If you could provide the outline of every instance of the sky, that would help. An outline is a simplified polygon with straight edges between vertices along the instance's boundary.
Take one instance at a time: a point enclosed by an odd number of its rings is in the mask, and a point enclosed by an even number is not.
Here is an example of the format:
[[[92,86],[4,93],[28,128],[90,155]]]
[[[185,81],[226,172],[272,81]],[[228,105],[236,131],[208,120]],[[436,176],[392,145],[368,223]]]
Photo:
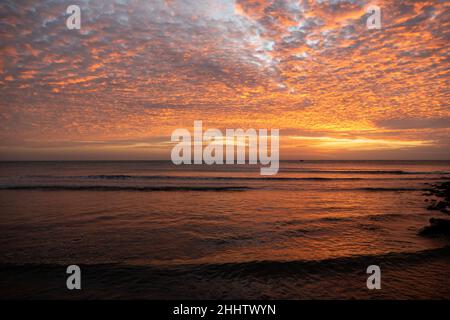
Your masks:
[[[450,1],[378,0],[153,0],[81,0],[59,1],[1,0],[0,6],[0,160],[91,160],[114,159],[121,160],[170,159],[171,133],[179,127],[193,131],[194,120],[202,120],[204,128],[280,129],[280,158],[285,159],[425,159],[450,160],[450,50]],[[66,7],[75,3],[81,7],[81,30],[69,30],[66,26]],[[369,30],[366,25],[367,17],[366,8],[371,4],[381,7],[381,30]]]

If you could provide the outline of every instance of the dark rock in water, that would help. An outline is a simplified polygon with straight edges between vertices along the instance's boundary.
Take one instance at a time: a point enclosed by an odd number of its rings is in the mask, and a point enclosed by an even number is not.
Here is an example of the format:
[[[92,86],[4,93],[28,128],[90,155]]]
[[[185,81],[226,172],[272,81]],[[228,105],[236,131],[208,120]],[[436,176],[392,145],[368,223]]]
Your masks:
[[[421,235],[450,235],[450,220],[446,219],[432,218],[430,218],[429,223],[430,221],[430,225],[423,228],[419,231],[420,236]]]
[[[437,203],[436,204],[435,202],[426,208],[429,210],[446,210],[448,203],[444,201],[440,201]]]
[[[447,181],[437,185],[433,185],[431,189],[428,189],[429,194],[438,198],[442,198],[442,200],[436,201],[435,199],[431,199],[431,203],[427,208],[427,210],[435,210],[440,211],[444,213],[449,213],[450,203],[450,181]]]
[[[449,214],[450,202],[450,181],[446,181],[440,184],[434,184],[430,189],[426,190],[433,196],[441,199],[429,199],[429,204],[427,208],[429,210],[435,210],[440,211],[443,213]],[[450,235],[450,219],[431,218],[429,221],[430,225],[423,228],[419,231],[419,234],[426,236]]]

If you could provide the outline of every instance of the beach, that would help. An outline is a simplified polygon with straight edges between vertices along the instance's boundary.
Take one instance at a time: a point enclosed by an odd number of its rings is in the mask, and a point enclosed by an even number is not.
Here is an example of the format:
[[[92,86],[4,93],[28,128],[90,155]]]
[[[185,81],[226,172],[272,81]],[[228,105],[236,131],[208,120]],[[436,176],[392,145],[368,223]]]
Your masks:
[[[75,162],[3,162],[0,171],[0,290],[2,299],[81,299],[372,299],[449,299],[450,293],[448,282],[450,277],[449,240],[447,236],[425,236],[418,234],[432,217],[445,217],[444,213],[427,210],[427,188],[450,179],[450,161],[282,161],[278,175],[271,177],[259,176],[259,167],[246,165],[220,166],[177,166],[165,161],[143,161]],[[82,290],[69,291],[66,287],[66,267],[73,264],[80,265],[82,272]],[[382,290],[368,290],[366,269],[369,265],[379,265],[382,273]]]

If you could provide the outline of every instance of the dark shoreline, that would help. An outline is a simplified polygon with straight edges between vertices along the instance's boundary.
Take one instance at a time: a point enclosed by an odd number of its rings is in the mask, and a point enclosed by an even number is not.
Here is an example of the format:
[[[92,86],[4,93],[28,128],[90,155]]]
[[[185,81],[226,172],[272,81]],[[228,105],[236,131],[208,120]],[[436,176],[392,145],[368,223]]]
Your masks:
[[[66,266],[45,264],[41,265],[30,264],[22,265],[0,264],[0,272],[3,278],[0,282],[1,299],[168,299],[337,299],[448,299],[450,289],[443,279],[450,279],[450,245],[442,248],[412,253],[394,253],[377,256],[364,256],[316,261],[258,261],[238,263],[192,265],[168,266],[137,266],[114,264],[80,265],[82,272],[82,290],[70,291],[66,289]],[[379,265],[382,271],[382,290],[367,290],[366,285],[367,276],[366,269],[371,264]]]

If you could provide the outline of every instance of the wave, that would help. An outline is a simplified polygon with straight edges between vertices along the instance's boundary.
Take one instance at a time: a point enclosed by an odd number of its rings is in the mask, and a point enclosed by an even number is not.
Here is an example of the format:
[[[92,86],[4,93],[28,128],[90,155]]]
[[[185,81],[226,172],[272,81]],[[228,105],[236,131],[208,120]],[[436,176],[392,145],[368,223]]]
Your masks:
[[[404,263],[420,263],[425,259],[450,257],[450,245],[445,247],[414,252],[387,253],[376,255],[358,255],[318,260],[304,260],[280,261],[270,260],[254,261],[233,263],[189,265],[180,266],[179,269],[186,268],[195,272],[195,270],[222,273],[229,275],[250,275],[254,276],[261,275],[287,275],[316,274],[324,272],[347,272],[364,266],[363,270],[372,263],[379,264],[383,263],[384,266],[391,265],[395,266]]]
[[[49,299],[54,300],[79,299],[176,300],[212,300],[230,300],[241,298],[256,300],[273,299],[369,299],[377,298],[390,299],[445,299],[450,295],[445,281],[449,276],[450,247],[424,251],[348,257],[320,260],[311,260],[278,261],[272,260],[221,263],[201,263],[162,265],[143,261],[136,263],[93,263],[92,260],[79,261],[77,265],[81,268],[83,281],[88,284],[89,290],[78,290],[75,295],[67,293],[67,289],[62,284],[61,275],[65,275],[67,266],[73,263],[73,259],[56,263],[12,263],[0,260],[0,273],[3,277],[0,283],[0,300]],[[380,295],[369,294],[365,288],[367,276],[366,270],[369,265],[380,265],[384,277],[396,280],[392,285],[384,286]]]
[[[386,267],[390,265],[396,267],[427,262],[435,258],[447,260],[450,256],[450,245],[441,248],[429,249],[421,251],[388,253],[369,255],[356,255],[341,257],[316,260],[260,260],[237,262],[211,263],[197,263],[155,264],[137,265],[122,263],[79,264],[82,269],[97,275],[106,272],[111,275],[117,272],[123,275],[136,276],[139,272],[154,273],[161,277],[167,275],[174,276],[178,274],[189,274],[194,276],[211,277],[223,276],[229,279],[231,278],[249,276],[255,277],[260,276],[283,276],[300,277],[304,275],[334,273],[341,272],[346,273],[356,270],[360,272],[365,269],[371,264],[381,264]],[[66,268],[66,265],[54,264],[39,264],[33,263],[19,264],[0,261],[0,271],[4,272],[20,270],[34,272],[56,268]]]
[[[102,185],[52,184],[6,184],[4,185],[0,185],[0,190],[26,190],[30,191],[34,190],[49,191],[125,191],[148,192],[152,192],[163,191],[167,192],[186,191],[214,191],[218,192],[225,191],[240,191],[259,190],[263,189],[268,190],[274,189],[270,187],[246,186],[208,186],[210,185],[204,186],[200,185],[196,186],[176,186],[154,185],[150,186],[144,185]],[[360,188],[339,188],[339,191],[353,191],[376,192],[391,192],[414,191],[427,191],[427,188],[377,187],[364,187]],[[326,192],[331,191],[336,191],[336,189],[313,189],[316,191],[322,191]],[[282,185],[280,188],[275,187],[275,189],[285,189]],[[288,190],[294,190],[290,186]],[[296,190],[305,190],[301,188]]]
[[[391,221],[394,219],[398,219],[406,216],[404,214],[392,213],[386,213],[384,214],[377,214],[369,215],[364,218],[366,218],[371,221]]]
[[[75,176],[63,176],[41,175],[31,175],[29,176],[18,176],[19,179],[28,178],[64,180],[64,179],[87,180],[212,180],[216,181],[225,180],[259,181],[271,181],[269,180],[278,181],[351,181],[374,180],[382,181],[399,180],[429,180],[426,178],[421,177],[399,178],[372,178],[350,177],[342,177],[338,178],[334,177],[252,177],[220,176],[187,176],[165,175],[97,175]],[[445,180],[450,178],[444,177],[434,178],[435,179]]]
[[[3,185],[0,185],[0,190],[32,190],[55,191],[139,191],[143,192],[160,191],[241,191],[262,189],[266,189],[270,190],[272,188],[261,187],[239,186],[188,186],[162,186],[154,185],[150,186],[144,185],[101,185],[53,184],[7,184]],[[340,188],[339,191],[356,191],[379,192],[414,191],[427,191],[427,188],[390,187],[363,187],[361,188]],[[330,190],[324,189],[321,191],[335,191],[335,189]]]
[[[343,174],[377,174],[384,175],[388,174],[401,175],[417,175],[438,174],[450,174],[450,172],[446,171],[415,171],[393,170],[315,170],[293,169],[285,169],[281,168],[279,172],[287,172],[310,173],[320,173]]]
[[[10,185],[8,186],[0,186],[0,190],[31,190],[54,191],[129,191],[152,192],[163,191],[167,192],[174,191],[214,191],[218,192],[223,191],[245,191],[253,188],[242,186],[223,187],[205,186],[129,186],[93,185],[94,186],[87,185]]]
[[[363,188],[359,188],[345,189],[342,190],[351,191],[361,191],[378,192],[382,192],[387,191],[385,192],[400,191],[426,191],[426,189],[424,188],[398,188],[380,187],[367,187]]]
[[[159,175],[142,176],[136,175],[90,175],[86,176],[21,176],[18,178],[30,178],[53,179],[68,179],[91,180],[173,180],[242,180],[263,180],[267,181],[271,180],[278,181],[287,181],[310,180],[314,181],[343,180],[366,180],[363,178],[337,178],[315,177],[245,177],[237,177],[215,176],[181,176]]]

